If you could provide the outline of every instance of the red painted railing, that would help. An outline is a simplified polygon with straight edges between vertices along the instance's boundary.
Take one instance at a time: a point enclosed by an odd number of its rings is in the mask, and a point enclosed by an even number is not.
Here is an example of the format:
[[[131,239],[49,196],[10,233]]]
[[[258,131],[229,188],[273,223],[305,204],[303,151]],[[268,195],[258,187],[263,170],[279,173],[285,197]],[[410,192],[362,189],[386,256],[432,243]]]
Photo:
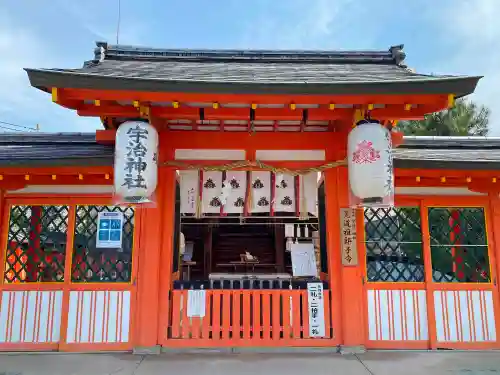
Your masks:
[[[206,296],[205,317],[188,317],[187,312],[188,290],[173,290],[170,295],[171,311],[165,346],[192,346],[197,347],[218,346],[335,346],[335,339],[332,326],[331,303],[331,293],[328,289],[324,291],[324,305],[325,327],[326,336],[321,338],[310,338],[309,333],[309,315],[306,290],[206,290]]]

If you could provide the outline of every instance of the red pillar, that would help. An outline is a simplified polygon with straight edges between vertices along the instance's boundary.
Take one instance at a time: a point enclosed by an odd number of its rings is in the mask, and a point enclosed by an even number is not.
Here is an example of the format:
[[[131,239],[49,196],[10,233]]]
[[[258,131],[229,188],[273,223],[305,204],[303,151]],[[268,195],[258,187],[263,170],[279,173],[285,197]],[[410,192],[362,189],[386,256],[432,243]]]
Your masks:
[[[349,207],[348,179],[346,166],[325,171],[326,205],[328,232],[327,237],[329,261],[329,271],[332,283],[333,297],[333,319],[340,322],[340,328],[336,335],[340,338],[340,344],[346,347],[356,347],[365,345],[366,323],[364,318],[366,306],[362,279],[363,275],[364,255],[361,245],[363,227],[360,223],[360,215],[357,215],[357,236],[358,266],[343,266],[341,262],[341,236],[340,209]]]
[[[171,187],[176,171],[163,171],[160,167],[158,186],[156,192],[156,207],[142,208],[136,208],[140,213],[140,221],[135,233],[139,236],[138,242],[139,244],[137,285],[137,295],[136,310],[134,347],[139,351],[145,348],[146,352],[160,344],[158,337],[160,309],[160,284],[166,270],[161,267],[161,252],[171,242],[167,239],[172,235],[166,232],[163,219],[166,211],[173,213],[172,208],[173,195]]]
[[[161,227],[162,235],[160,267],[161,268],[159,292],[160,299],[159,314],[159,325],[157,333],[160,345],[165,343],[168,326],[168,319],[170,307],[170,300],[169,298],[173,280],[174,235],[175,221],[175,207],[176,171],[169,168],[163,171],[164,181],[164,204],[161,218]]]
[[[498,193],[490,193],[489,198],[489,214],[486,218],[486,222],[490,257],[490,264],[495,265],[495,267],[491,266],[491,277],[493,282],[494,302],[494,306],[495,318],[498,323],[500,320],[500,289],[498,285],[497,279],[500,274],[500,198]],[[497,338],[500,334],[500,327],[497,323]]]
[[[364,235],[364,230],[363,215],[359,216],[359,210],[356,216],[358,264],[355,266],[347,266],[341,265],[342,291],[343,298],[342,311],[342,319],[344,330],[343,345],[350,347],[361,346],[365,345],[366,325],[364,318],[366,314],[365,291],[363,286],[364,268],[364,259],[365,255],[363,239]],[[339,192],[338,196],[340,208],[349,208],[349,193],[348,172],[347,167],[338,168],[338,174]],[[335,229],[340,232],[340,222]],[[339,242],[339,250],[341,245]]]

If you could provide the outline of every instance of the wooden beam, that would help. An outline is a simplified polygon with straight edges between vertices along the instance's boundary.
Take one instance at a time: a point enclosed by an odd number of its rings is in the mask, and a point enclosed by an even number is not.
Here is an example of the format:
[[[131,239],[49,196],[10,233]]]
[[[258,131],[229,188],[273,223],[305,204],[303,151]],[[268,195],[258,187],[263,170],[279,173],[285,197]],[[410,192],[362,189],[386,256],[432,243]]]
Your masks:
[[[207,278],[212,271],[212,255],[213,233],[213,229],[212,225],[206,225],[206,231],[204,235],[204,242],[203,246],[204,250],[203,257],[203,261],[204,277]]]
[[[84,103],[83,99],[69,99],[65,93],[65,89],[62,88],[52,87],[51,90],[52,101],[58,104],[63,107],[74,110],[80,108]]]
[[[116,134],[116,130],[96,130],[96,142],[102,144],[114,144],[115,142]]]
[[[419,181],[417,181],[416,177],[400,177],[396,176],[395,182],[395,186],[400,187],[443,187],[462,187],[467,188],[470,190],[478,191],[495,190],[500,190],[500,184],[492,181],[494,179],[487,177],[481,177],[473,178],[468,182],[466,177],[447,177],[444,182],[438,177],[420,177]]]
[[[422,179],[428,177],[439,178],[444,175],[447,179],[447,180],[451,178],[459,178],[464,179],[468,176],[472,177],[472,179],[477,178],[487,178],[500,177],[500,172],[493,170],[457,170],[449,169],[445,170],[439,169],[409,169],[395,168],[395,177],[409,177],[414,178],[419,175]],[[500,178],[499,183],[500,185]]]
[[[109,175],[113,173],[113,166],[80,166],[76,167],[74,166],[68,167],[70,166],[34,167],[4,167],[0,168],[0,173],[6,178],[10,175],[23,177],[27,174],[31,176],[50,176],[55,175],[59,176],[66,175],[74,176],[78,179],[78,174],[87,175],[100,175],[104,176],[107,174]]]
[[[410,109],[412,110],[407,110],[402,106],[397,107],[393,106],[387,108],[373,109],[370,113],[371,118],[379,120],[419,120],[423,119],[425,115],[431,113],[439,111],[444,109],[441,105],[438,104],[434,105],[430,105],[422,106],[415,108]]]
[[[442,109],[440,104],[415,107],[410,110],[405,110],[403,105],[393,106],[386,108],[381,108],[370,111],[371,118],[379,120],[416,120],[423,119],[424,115],[438,111]],[[109,105],[103,104],[96,106],[92,104],[86,104],[80,106],[77,112],[80,116],[101,117],[123,117],[135,118],[140,116],[138,109],[132,106]],[[155,118],[173,120],[179,119],[195,121],[200,120],[200,107],[182,107],[177,109],[172,107],[160,107],[150,106],[150,115]],[[257,108],[255,111],[255,121],[302,121],[303,111],[299,109],[293,110],[286,108]],[[250,108],[219,108],[216,109],[212,108],[203,108],[204,120],[243,120],[248,121],[250,118]],[[331,110],[325,107],[308,109],[308,120],[313,121],[327,121],[352,118],[354,113],[354,109],[348,108],[343,108]]]
[[[132,106],[106,105],[97,106],[91,105],[83,105],[78,111],[78,115],[85,116],[128,117],[138,117],[138,110]],[[178,109],[171,107],[157,107],[151,106],[151,116],[156,118],[167,119],[200,120],[200,108],[192,107],[183,107]],[[302,119],[302,110],[291,110],[287,108],[259,108],[255,110],[255,120],[266,121],[284,120],[288,121],[292,120],[299,121]],[[203,108],[204,120],[250,120],[250,108],[219,108],[216,109],[212,108]],[[353,110],[343,110],[329,111],[325,109],[310,109],[310,120],[331,120],[350,116]]]
[[[65,88],[58,96],[68,99],[79,100],[119,100],[149,102],[179,102],[180,108],[182,108],[182,103],[191,102],[222,103],[273,104],[288,104],[292,103],[301,104],[321,104],[329,106],[331,104],[357,104],[362,105],[375,104],[398,104],[402,105],[409,104],[415,105],[420,104],[426,104],[435,105],[441,102],[444,109],[448,107],[448,94],[426,95],[315,95],[290,95],[240,94],[196,93],[174,92],[151,92],[116,90],[103,90],[87,89]]]
[[[104,116],[109,117],[128,117],[135,118],[139,117],[139,110],[133,106],[124,106],[113,104],[101,104],[100,106],[96,106],[93,104],[82,104],[77,110],[78,115],[86,117],[100,117]]]
[[[276,219],[273,219],[274,235],[276,263],[278,267],[278,272],[282,273],[285,272],[285,262],[284,258],[285,254],[284,240],[285,236],[284,225],[282,224],[277,224]]]
[[[21,176],[4,176],[4,179],[0,181],[0,190],[17,190],[29,185],[59,186],[64,185],[86,186],[93,185],[112,185],[113,181],[111,178],[106,180],[104,176],[93,176],[85,177],[85,175],[81,181],[76,174],[76,176],[58,176],[55,180],[49,175],[42,176],[30,176],[30,180],[26,180]]]
[[[189,132],[177,131],[167,131],[160,134],[160,140],[161,154],[168,149],[218,149],[261,150],[323,150],[330,149],[334,150],[338,147],[345,145],[347,140],[335,133],[331,132],[321,132],[287,133],[285,138],[282,133],[276,132],[258,132],[254,133],[242,132],[226,132],[194,131]],[[168,136],[161,136],[164,133],[168,133]]]
[[[329,162],[327,161],[270,161],[268,162],[264,161],[264,163],[273,167],[280,168],[296,169],[297,170],[311,168],[317,168]],[[230,160],[216,160],[218,161],[210,160],[177,160],[171,162],[177,162],[188,165],[194,165],[202,167],[205,166],[220,166],[234,162]],[[168,168],[173,168],[181,170],[192,169],[193,168],[185,168],[181,166],[177,166],[173,165],[170,166],[166,165],[162,165]],[[236,168],[232,170],[253,170],[254,168],[247,167],[245,168]],[[167,163],[170,161],[162,160],[162,163]]]

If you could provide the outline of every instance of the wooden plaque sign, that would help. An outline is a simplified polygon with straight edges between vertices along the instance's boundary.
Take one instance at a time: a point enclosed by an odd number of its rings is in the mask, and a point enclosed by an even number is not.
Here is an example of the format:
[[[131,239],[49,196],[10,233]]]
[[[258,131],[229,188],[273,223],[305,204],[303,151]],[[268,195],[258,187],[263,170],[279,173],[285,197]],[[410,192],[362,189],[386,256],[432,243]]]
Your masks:
[[[356,236],[356,213],[355,209],[347,208],[341,208],[341,238],[342,260],[342,264],[345,266],[358,266],[358,258]]]

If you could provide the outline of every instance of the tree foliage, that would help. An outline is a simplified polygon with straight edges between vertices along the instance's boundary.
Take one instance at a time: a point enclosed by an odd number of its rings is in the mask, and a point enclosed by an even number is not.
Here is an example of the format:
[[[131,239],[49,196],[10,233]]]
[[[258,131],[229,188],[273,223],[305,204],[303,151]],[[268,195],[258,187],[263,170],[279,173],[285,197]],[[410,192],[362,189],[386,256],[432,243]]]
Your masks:
[[[453,136],[484,136],[488,134],[489,130],[489,121],[490,111],[487,107],[462,99],[456,101],[454,108],[432,114],[426,115],[424,120],[414,121],[401,121],[397,127],[406,135]]]

